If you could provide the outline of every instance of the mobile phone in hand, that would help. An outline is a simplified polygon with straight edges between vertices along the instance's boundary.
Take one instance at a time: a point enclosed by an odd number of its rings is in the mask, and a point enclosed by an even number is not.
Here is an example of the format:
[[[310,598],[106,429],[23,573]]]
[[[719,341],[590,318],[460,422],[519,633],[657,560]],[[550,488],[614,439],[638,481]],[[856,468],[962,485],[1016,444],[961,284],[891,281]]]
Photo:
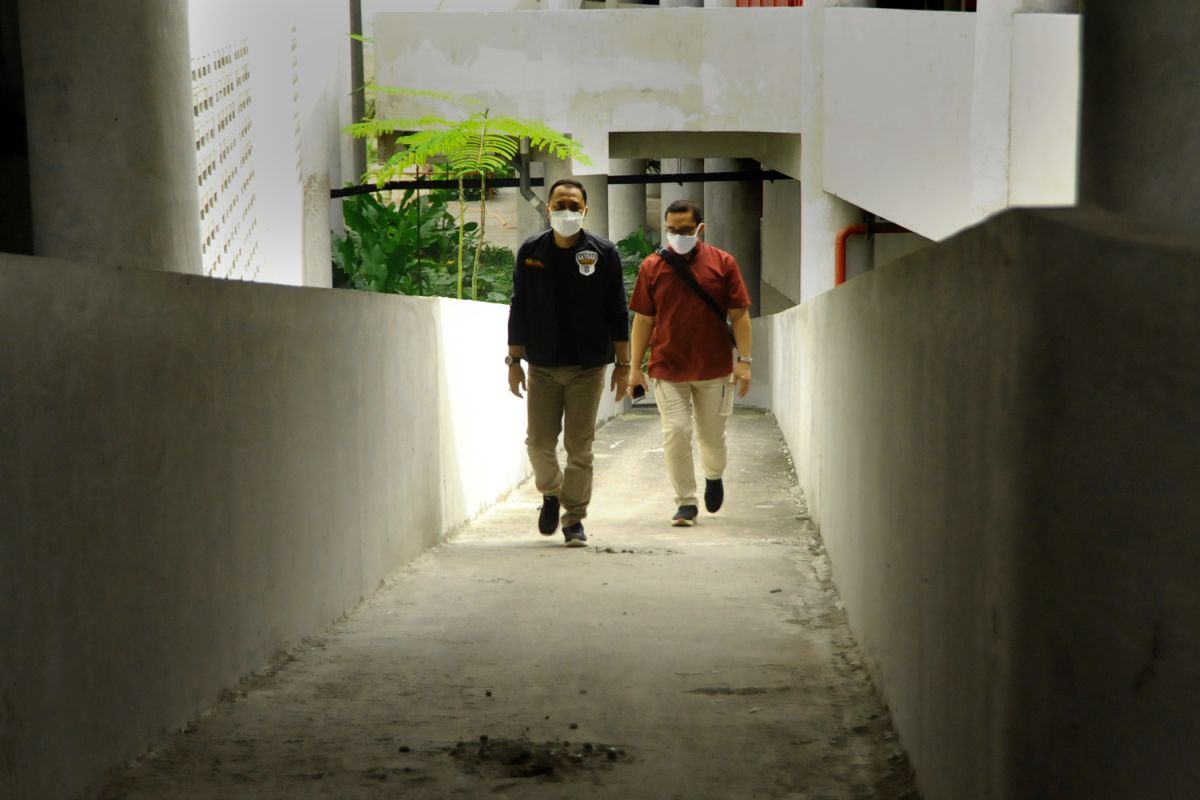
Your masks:
[[[639,399],[645,396],[645,386],[641,384],[633,386],[632,393],[632,397],[635,399]]]

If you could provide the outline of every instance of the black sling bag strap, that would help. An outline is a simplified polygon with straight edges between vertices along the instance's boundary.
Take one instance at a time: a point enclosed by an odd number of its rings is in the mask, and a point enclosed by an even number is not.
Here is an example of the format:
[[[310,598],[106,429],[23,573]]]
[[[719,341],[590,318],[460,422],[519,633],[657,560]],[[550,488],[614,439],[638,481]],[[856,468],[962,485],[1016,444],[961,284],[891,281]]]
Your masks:
[[[661,246],[656,252],[674,271],[677,275],[712,311],[726,328],[732,346],[736,349],[736,340],[727,322],[727,313],[699,284],[687,266],[679,259],[678,255]]]

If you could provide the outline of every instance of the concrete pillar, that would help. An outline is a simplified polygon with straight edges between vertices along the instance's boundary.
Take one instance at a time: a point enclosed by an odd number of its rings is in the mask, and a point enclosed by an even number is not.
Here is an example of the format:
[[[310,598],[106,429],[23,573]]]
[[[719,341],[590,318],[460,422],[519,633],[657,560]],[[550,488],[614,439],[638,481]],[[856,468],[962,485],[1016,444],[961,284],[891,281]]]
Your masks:
[[[736,7],[736,0],[704,0],[704,8],[727,8]]]
[[[1079,204],[1098,207],[1166,228],[1192,233],[1200,213],[1200,150],[1190,144],[1200,140],[1200,104],[1196,100],[1196,77],[1200,72],[1200,49],[1194,45],[1200,33],[1200,5],[1164,0],[1145,0],[1134,7],[1114,0],[1088,0],[1082,22],[1082,95]]]
[[[704,205],[704,183],[660,183],[660,202],[659,225],[660,242],[666,242],[664,217],[667,207],[676,200],[689,200]],[[689,173],[701,173],[705,172],[703,159],[662,158],[660,163],[662,174]]]
[[[568,162],[550,157],[545,163],[545,196],[548,200],[549,187],[556,181],[562,178],[571,178],[582,184],[586,189],[588,210],[584,225],[587,230],[601,237],[608,238],[609,220],[607,175],[573,175]]]
[[[189,52],[187,0],[114,0],[102,4],[69,0],[19,0],[19,14],[26,86],[33,89],[26,94],[35,254],[43,256],[198,274],[202,272],[199,211]]]
[[[704,185],[704,201],[705,241],[732,254],[737,261],[751,298],[751,316],[757,316],[760,308],[761,244],[761,181],[708,183]],[[758,162],[744,159],[705,159],[705,172],[724,172],[759,169]]]
[[[699,8],[704,7],[704,0],[660,0],[660,8]]]
[[[608,187],[609,237],[614,243],[645,224],[646,216],[646,184],[635,184],[633,185],[612,185]],[[609,175],[640,175],[645,173],[647,162],[643,159],[609,159]]]

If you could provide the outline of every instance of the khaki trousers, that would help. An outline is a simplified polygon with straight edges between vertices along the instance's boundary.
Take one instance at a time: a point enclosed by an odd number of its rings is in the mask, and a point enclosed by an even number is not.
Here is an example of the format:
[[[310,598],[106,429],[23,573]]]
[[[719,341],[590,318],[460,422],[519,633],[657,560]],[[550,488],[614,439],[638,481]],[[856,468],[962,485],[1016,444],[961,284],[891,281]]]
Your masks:
[[[560,521],[565,528],[586,518],[593,485],[593,446],[598,408],[604,386],[606,367],[587,369],[576,367],[541,367],[530,365],[527,377],[527,450],[539,494],[559,497],[563,513]],[[557,446],[561,431],[567,455],[566,469],[562,469],[558,461]]]
[[[698,441],[702,471],[707,479],[721,479],[726,465],[726,449],[725,432],[727,415],[723,411],[723,400],[731,399],[734,389],[727,376],[702,381],[677,383],[656,379],[651,381],[662,424],[667,471],[674,488],[676,506],[699,505],[696,496],[697,485],[694,468],[692,441],[693,418]]]

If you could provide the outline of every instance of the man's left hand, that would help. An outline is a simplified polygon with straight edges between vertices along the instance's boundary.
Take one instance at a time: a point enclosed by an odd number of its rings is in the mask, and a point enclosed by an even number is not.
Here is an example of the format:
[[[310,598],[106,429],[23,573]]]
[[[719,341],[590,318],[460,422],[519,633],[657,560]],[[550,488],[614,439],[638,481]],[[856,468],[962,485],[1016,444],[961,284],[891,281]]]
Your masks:
[[[751,369],[750,364],[743,362],[737,362],[734,367],[733,375],[739,397],[745,397],[750,387],[751,381]]]
[[[614,391],[615,398],[619,399],[624,397],[629,384],[630,370],[629,366],[615,366],[612,373],[610,386]]]

